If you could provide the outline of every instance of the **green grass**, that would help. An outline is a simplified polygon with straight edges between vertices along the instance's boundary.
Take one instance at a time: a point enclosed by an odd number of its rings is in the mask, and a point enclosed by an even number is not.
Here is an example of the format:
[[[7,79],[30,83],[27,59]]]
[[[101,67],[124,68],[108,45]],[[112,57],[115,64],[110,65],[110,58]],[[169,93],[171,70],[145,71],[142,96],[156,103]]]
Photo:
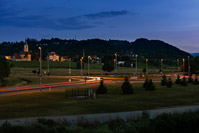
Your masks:
[[[112,85],[107,85],[108,89],[108,94],[102,95],[98,95],[97,99],[81,100],[70,99],[65,96],[65,90],[60,90],[49,92],[26,94],[0,97],[0,119],[16,118],[23,117],[49,116],[69,115],[84,114],[100,113],[115,112],[130,111],[151,109],[165,107],[186,105],[199,104],[199,90],[198,86],[190,85],[186,87],[178,86],[176,85],[171,88],[163,87],[156,83],[156,90],[151,92],[146,91],[142,88],[142,84],[133,84],[134,92],[136,94],[130,95],[123,95],[121,91],[121,84],[114,84]],[[96,89],[98,86],[90,86],[92,87],[81,88],[82,90],[90,88]],[[67,94],[71,93],[71,90],[67,90]]]
[[[10,78],[6,78],[6,79],[8,82],[6,86],[8,87],[9,86],[20,86],[24,85],[39,84],[40,82],[40,81],[38,77],[21,77],[17,78],[9,77]],[[42,78],[42,83],[49,83],[62,82],[66,82],[70,79],[64,78],[48,78],[44,77],[46,78]],[[0,84],[1,86],[1,82]]]

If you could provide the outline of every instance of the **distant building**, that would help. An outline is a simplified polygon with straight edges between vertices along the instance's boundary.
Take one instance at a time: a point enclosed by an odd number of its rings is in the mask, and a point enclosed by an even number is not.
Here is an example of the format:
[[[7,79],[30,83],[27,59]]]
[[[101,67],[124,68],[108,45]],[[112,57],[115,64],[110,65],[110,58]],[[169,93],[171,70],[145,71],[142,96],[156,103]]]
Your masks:
[[[13,61],[31,61],[31,53],[29,51],[28,45],[26,40],[26,42],[24,46],[24,51],[18,52],[20,53],[15,53],[12,58]]]
[[[12,60],[11,56],[5,56],[6,60]]]
[[[49,60],[52,61],[59,61],[59,55],[54,52],[50,52],[49,55]]]
[[[69,60],[69,56],[61,56],[61,61],[60,59],[61,63],[63,61],[68,61]]]

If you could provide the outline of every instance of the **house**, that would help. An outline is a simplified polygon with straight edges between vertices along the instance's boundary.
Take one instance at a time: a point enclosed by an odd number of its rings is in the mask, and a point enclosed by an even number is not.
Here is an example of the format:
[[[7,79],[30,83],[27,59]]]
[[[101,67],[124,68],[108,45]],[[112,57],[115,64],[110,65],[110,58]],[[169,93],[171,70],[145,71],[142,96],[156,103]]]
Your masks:
[[[51,52],[47,55],[49,55],[49,60],[52,61],[59,61],[59,55],[54,52]]]
[[[66,61],[70,60],[69,59],[69,56],[61,56],[61,61],[60,59],[61,62]]]
[[[12,56],[12,61],[31,61],[31,53],[29,51],[28,45],[26,40],[26,42],[24,46],[24,51],[22,51],[18,53],[14,53],[13,58]]]

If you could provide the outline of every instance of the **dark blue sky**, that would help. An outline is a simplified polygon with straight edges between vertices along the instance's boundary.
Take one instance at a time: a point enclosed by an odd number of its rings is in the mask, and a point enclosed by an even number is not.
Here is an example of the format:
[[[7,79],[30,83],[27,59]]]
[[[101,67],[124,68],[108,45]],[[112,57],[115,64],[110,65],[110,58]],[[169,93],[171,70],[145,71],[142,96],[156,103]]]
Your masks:
[[[199,0],[0,0],[0,42],[5,41],[20,41],[25,39],[25,37],[34,38],[38,39],[55,37],[67,39],[75,39],[75,35],[78,40],[85,39],[97,38],[106,39],[116,39],[133,41],[138,38],[145,38],[162,40],[189,52],[199,52]]]

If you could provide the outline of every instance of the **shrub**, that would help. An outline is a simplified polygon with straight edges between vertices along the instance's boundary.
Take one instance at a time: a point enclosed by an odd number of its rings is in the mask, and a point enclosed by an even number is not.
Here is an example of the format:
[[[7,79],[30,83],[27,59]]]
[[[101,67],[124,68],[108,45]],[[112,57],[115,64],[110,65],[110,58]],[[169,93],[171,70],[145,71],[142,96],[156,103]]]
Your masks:
[[[188,83],[193,83],[193,79],[191,75],[190,75],[188,79]]]
[[[177,84],[181,84],[181,80],[179,75],[178,75],[176,80],[175,83]]]
[[[121,87],[121,88],[123,92],[123,94],[132,94],[133,93],[133,89],[132,86],[129,81],[128,77],[125,77],[125,80]]]
[[[197,76],[195,76],[195,80],[193,82],[194,85],[198,85],[199,84]]]
[[[173,83],[171,79],[170,77],[167,83],[167,87],[170,88],[172,87]]]
[[[166,75],[164,75],[162,76],[161,85],[163,86],[167,86],[167,80]]]
[[[188,84],[186,80],[185,76],[184,76],[181,82],[182,87],[183,86],[187,86]]]
[[[152,79],[148,80],[147,78],[145,82],[143,85],[143,86],[145,89],[146,90],[151,91],[155,90],[155,87],[152,81]]]
[[[107,88],[104,84],[103,80],[101,80],[100,83],[100,85],[97,90],[97,94],[106,94],[107,92]]]

